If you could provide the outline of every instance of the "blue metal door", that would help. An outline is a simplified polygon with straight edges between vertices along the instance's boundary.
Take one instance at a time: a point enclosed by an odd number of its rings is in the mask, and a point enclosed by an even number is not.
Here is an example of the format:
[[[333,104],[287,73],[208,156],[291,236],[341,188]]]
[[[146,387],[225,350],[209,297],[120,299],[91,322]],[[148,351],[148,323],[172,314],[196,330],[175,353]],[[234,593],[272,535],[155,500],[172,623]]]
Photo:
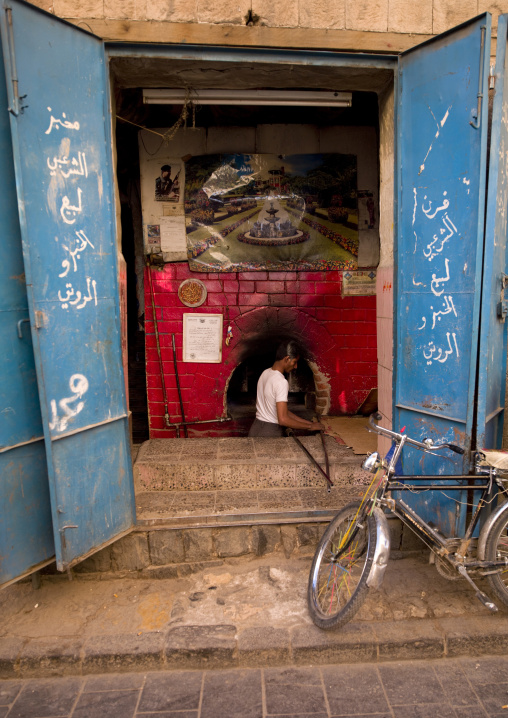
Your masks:
[[[103,43],[93,36],[17,0],[3,3],[1,26],[9,98],[18,201],[31,328],[45,442],[57,565],[61,571],[130,530],[135,521],[134,498],[121,351],[115,215],[112,185],[109,95]]]
[[[0,233],[0,398],[0,585],[4,585],[48,563],[54,555],[54,549],[46,459],[32,344],[28,320],[28,310],[16,194],[10,129],[8,116],[4,109],[0,114],[0,155],[2,159],[2,171],[0,175],[0,215],[2,219]],[[4,81],[3,60],[0,54],[0,108],[7,108],[6,86]]]
[[[507,253],[508,162],[508,99],[507,14],[499,18],[497,34],[497,46],[495,72],[495,90],[492,116],[485,239],[484,275],[482,295],[481,324],[479,351],[478,409],[476,433],[476,447],[498,449],[502,446],[506,377],[508,295],[505,291],[508,282]]]
[[[404,428],[412,436],[421,440],[427,437],[452,442],[470,449],[474,413],[482,263],[488,120],[488,86],[491,15],[485,14],[402,55],[399,62],[397,120],[398,216],[396,269],[396,336],[394,429]],[[469,455],[461,457],[450,452],[445,460],[408,449],[404,453],[404,472],[415,474],[458,474],[469,469]],[[447,534],[452,534],[464,522],[465,514],[456,503],[443,497],[433,503],[425,495],[412,500],[422,512],[427,511]]]

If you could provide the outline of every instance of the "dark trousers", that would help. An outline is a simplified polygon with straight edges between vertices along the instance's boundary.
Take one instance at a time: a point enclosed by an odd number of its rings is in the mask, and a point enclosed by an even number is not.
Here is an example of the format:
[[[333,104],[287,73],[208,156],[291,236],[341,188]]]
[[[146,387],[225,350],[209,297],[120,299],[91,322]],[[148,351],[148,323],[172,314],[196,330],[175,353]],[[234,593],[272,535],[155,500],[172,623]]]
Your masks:
[[[250,437],[284,437],[284,427],[278,424],[262,421],[256,418],[252,425],[248,435]]]

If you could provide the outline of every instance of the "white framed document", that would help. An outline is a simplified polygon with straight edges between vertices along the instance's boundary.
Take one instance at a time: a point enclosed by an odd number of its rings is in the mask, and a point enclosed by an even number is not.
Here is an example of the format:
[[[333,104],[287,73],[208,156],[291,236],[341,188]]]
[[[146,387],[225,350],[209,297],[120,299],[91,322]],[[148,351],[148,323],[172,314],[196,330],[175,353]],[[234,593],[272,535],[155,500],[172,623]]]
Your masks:
[[[222,356],[223,314],[183,313],[183,362],[206,363],[221,363]]]

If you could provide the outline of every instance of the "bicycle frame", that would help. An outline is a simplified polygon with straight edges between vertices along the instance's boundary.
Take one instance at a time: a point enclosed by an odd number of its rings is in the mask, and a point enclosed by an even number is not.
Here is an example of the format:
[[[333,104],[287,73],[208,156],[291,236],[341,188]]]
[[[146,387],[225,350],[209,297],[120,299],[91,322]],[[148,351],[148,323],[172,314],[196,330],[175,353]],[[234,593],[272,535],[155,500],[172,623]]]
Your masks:
[[[380,494],[373,499],[374,504],[388,509],[406,525],[437,555],[445,559],[464,576],[466,569],[502,570],[507,568],[504,560],[492,561],[465,559],[475,529],[483,510],[491,503],[486,499],[491,495],[494,499],[494,493],[499,493],[495,484],[496,469],[479,467],[476,460],[475,467],[475,474],[459,475],[399,476],[395,475],[395,467],[407,442],[423,451],[428,451],[450,445],[434,446],[431,441],[418,442],[403,434],[399,434],[373,424],[371,417],[371,428],[378,433],[382,434],[395,441],[395,449],[388,464],[382,463],[386,471],[380,485]],[[447,538],[422,518],[401,498],[393,498],[390,492],[417,491],[445,491],[458,491],[469,490],[482,492],[470,521],[463,536]]]

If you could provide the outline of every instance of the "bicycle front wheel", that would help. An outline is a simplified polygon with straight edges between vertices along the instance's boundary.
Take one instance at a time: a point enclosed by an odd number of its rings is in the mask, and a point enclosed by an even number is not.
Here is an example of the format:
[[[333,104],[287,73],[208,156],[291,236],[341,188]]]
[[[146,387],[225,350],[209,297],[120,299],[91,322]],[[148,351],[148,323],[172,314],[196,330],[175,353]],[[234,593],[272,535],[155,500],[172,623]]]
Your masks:
[[[502,512],[494,522],[487,537],[485,547],[485,557],[487,561],[495,561],[508,559],[508,504],[506,510]],[[508,606],[508,566],[499,573],[491,574],[487,576],[490,585],[495,596],[503,603]]]
[[[369,589],[367,581],[371,569],[376,546],[376,522],[373,516],[361,515],[361,521],[357,518],[361,502],[353,502],[344,507],[331,522],[322,537],[313,560],[308,585],[308,608],[313,621],[319,628],[328,629],[341,626],[350,620],[360,608],[366,597]]]

